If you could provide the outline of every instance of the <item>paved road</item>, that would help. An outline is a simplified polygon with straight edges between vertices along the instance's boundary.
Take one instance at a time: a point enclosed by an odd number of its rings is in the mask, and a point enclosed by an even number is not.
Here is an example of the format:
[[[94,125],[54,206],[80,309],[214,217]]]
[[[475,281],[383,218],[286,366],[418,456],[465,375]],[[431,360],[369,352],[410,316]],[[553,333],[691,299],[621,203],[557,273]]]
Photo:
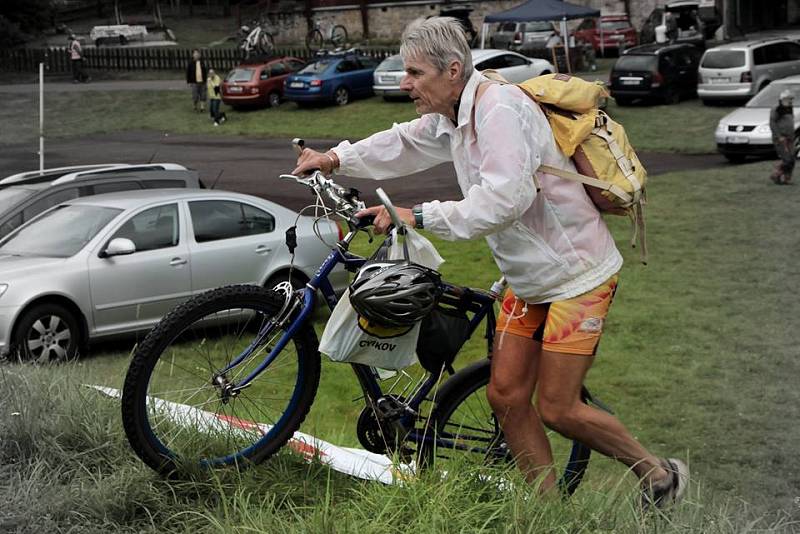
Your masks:
[[[45,148],[45,163],[47,167],[108,162],[137,163],[149,161],[180,163],[199,171],[203,180],[209,185],[217,181],[217,187],[261,196],[298,210],[314,200],[305,189],[295,184],[278,181],[277,176],[294,168],[295,158],[288,139],[263,139],[248,137],[187,135],[167,135],[156,132],[139,131],[95,135],[74,139],[47,140]],[[355,187],[366,194],[362,197],[369,203],[378,202],[373,192],[378,185],[382,186],[398,205],[405,206],[433,198],[447,200],[460,198],[452,165],[445,164],[411,176],[381,182],[344,177],[339,180],[343,185]],[[690,155],[642,153],[640,157],[651,175],[681,170],[704,169],[728,165],[720,155]],[[0,151],[0,176],[36,169],[38,165],[37,144],[33,143],[22,145],[4,145]],[[327,148],[336,143],[330,140],[307,140],[308,147]]]

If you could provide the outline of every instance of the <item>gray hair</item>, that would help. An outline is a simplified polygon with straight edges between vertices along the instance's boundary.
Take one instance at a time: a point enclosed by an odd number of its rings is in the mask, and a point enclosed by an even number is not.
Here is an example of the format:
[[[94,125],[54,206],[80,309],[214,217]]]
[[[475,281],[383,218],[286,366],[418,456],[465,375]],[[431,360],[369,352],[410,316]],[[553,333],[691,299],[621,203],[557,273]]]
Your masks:
[[[414,21],[407,27],[402,36],[400,54],[404,60],[415,57],[426,60],[436,67],[440,72],[446,71],[454,60],[462,64],[462,80],[466,82],[472,74],[473,68],[470,47],[462,25],[457,19],[450,17],[433,17],[426,19]]]

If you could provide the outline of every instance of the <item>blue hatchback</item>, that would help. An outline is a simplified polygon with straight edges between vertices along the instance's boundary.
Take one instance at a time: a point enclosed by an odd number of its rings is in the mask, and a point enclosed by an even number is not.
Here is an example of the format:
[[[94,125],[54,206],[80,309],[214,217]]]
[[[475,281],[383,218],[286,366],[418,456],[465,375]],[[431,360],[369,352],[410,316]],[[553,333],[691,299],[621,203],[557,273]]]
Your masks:
[[[284,83],[284,99],[301,104],[315,102],[331,102],[341,106],[347,104],[352,98],[360,96],[371,96],[373,92],[373,73],[379,61],[371,57],[351,54],[342,56],[325,56],[314,59],[302,69],[287,78]]]

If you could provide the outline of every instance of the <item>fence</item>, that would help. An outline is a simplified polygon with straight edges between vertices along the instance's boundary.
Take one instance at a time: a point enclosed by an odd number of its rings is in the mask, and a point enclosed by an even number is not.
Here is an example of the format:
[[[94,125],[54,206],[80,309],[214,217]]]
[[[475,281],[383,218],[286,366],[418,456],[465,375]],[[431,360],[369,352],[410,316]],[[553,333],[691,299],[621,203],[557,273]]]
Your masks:
[[[84,68],[112,71],[150,70],[166,70],[181,71],[185,69],[192,52],[190,49],[164,48],[132,48],[110,47],[106,48],[84,48]],[[38,72],[38,63],[43,62],[48,73],[65,73],[71,70],[69,55],[66,48],[50,48],[48,49],[22,49],[0,50],[0,71],[29,72]],[[219,70],[227,70],[241,64],[241,50],[234,48],[202,50],[202,55],[208,64]],[[305,47],[276,47],[274,53],[277,57],[284,55],[307,59],[312,55]],[[359,49],[363,54],[381,59],[397,53],[397,48],[369,47]]]

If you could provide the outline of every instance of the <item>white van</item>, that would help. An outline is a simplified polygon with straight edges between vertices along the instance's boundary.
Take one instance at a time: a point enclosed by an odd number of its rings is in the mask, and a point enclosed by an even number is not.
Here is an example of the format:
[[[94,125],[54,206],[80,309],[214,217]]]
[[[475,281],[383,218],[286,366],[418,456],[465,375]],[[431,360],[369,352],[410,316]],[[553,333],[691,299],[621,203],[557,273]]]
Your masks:
[[[800,44],[787,38],[779,38],[754,41],[732,42],[707,50],[701,59],[699,71],[698,96],[706,104],[722,100],[746,100],[757,93],[772,81],[800,73]]]

